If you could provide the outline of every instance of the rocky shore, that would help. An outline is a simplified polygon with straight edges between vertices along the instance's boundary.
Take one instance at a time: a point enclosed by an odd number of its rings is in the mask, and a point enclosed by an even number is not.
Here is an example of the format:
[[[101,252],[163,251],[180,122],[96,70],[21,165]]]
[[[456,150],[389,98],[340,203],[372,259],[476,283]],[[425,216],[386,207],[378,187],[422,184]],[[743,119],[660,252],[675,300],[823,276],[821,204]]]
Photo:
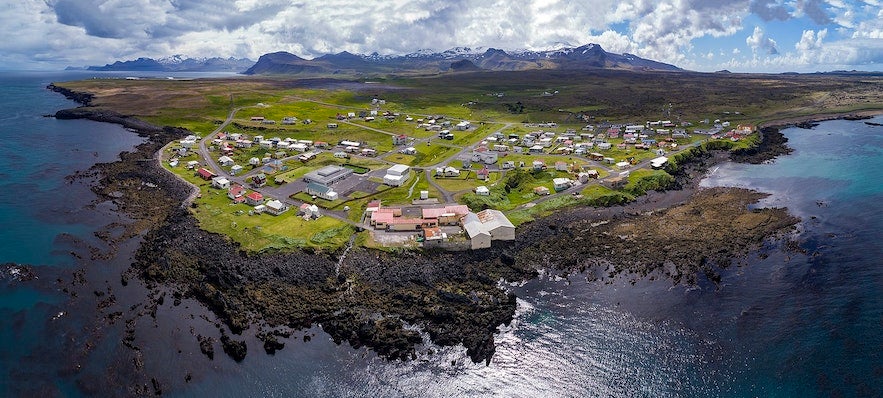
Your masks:
[[[621,274],[640,276],[660,271],[675,283],[694,283],[699,274],[717,282],[717,270],[762,244],[765,239],[785,232],[798,221],[782,209],[747,209],[764,195],[739,189],[696,190],[695,183],[706,167],[726,155],[698,151],[689,162],[681,164],[676,175],[681,191],[647,194],[628,206],[570,209],[519,227],[518,240],[484,250],[455,253],[428,250],[393,253],[355,247],[341,260],[340,253],[309,252],[248,254],[226,237],[201,230],[196,219],[180,206],[192,188],[163,169],[153,157],[164,144],[187,134],[185,130],[144,125],[137,120],[105,110],[83,107],[58,113],[57,117],[83,118],[125,124],[149,139],[130,153],[122,153],[118,162],[99,164],[81,175],[96,178],[95,193],[114,203],[134,221],[121,236],[107,234],[110,241],[143,234],[143,242],[125,278],[139,277],[154,291],[171,290],[174,306],[186,297],[198,299],[222,320],[220,348],[234,359],[243,360],[249,348],[236,336],[254,327],[268,354],[282,348],[293,331],[317,324],[338,343],[347,342],[354,347],[367,346],[388,359],[414,359],[426,336],[436,345],[464,345],[471,360],[489,362],[494,354],[494,336],[500,325],[509,323],[515,314],[516,296],[501,286],[500,281],[522,281],[536,276],[539,269],[553,269],[564,273],[585,272],[594,279],[611,278]],[[215,339],[199,336],[198,346],[210,359],[215,354]],[[760,147],[752,157],[764,156],[765,147]],[[763,137],[775,141],[772,131]],[[785,148],[781,139],[776,148]],[[160,301],[165,295],[153,294]]]

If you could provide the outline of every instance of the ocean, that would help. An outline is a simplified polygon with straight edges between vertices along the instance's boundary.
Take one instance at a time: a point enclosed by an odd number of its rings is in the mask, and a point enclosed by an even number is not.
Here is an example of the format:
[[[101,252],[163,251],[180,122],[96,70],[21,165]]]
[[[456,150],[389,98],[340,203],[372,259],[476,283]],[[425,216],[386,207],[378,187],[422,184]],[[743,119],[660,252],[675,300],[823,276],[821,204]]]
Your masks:
[[[194,334],[212,335],[215,319],[197,303],[187,300],[175,307],[166,299],[153,316],[137,315],[148,292],[134,280],[124,286],[119,278],[130,262],[137,239],[111,251],[93,233],[109,223],[126,220],[109,204],[97,204],[87,182],[64,178],[136,146],[142,139],[118,126],[85,121],[61,121],[41,116],[75,104],[43,88],[50,82],[91,77],[88,72],[41,73],[25,72],[0,75],[0,137],[0,262],[32,263],[39,279],[24,282],[9,274],[0,275],[0,396],[128,396],[136,382],[152,395],[151,376],[166,396],[207,397],[276,396],[383,397],[416,396],[706,397],[883,396],[883,206],[883,128],[856,121],[829,121],[809,130],[790,128],[783,131],[795,153],[761,165],[726,163],[714,167],[701,185],[746,187],[771,194],[760,205],[785,207],[803,220],[793,238],[801,244],[803,254],[772,242],[724,272],[720,286],[703,280],[696,286],[675,285],[665,279],[642,279],[632,286],[626,278],[608,283],[588,282],[580,274],[563,279],[549,275],[511,288],[519,296],[517,317],[497,337],[497,352],[489,366],[471,363],[461,347],[423,349],[417,361],[389,363],[363,348],[336,345],[317,327],[285,340],[286,347],[272,356],[266,355],[250,331],[245,334],[250,354],[238,364],[217,349],[212,361],[200,352]],[[138,351],[121,344],[127,328],[133,331]]]

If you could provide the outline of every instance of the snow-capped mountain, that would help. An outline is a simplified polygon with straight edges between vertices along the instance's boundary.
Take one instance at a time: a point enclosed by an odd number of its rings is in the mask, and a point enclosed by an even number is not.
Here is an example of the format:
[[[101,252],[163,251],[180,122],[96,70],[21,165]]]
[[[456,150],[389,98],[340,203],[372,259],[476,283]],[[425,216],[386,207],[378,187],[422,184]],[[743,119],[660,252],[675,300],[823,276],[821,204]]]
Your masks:
[[[598,44],[587,44],[579,47],[563,47],[546,50],[520,50],[508,52],[500,49],[480,47],[458,47],[440,52],[428,49],[422,49],[406,55],[380,55],[376,53],[368,55],[361,55],[345,52],[321,56],[311,60],[307,60],[285,52],[265,54],[244,74],[355,73],[432,73],[454,71],[497,70],[562,69],[610,68],[616,69],[678,71],[682,69],[672,65],[645,59],[629,54],[621,55],[607,52]]]

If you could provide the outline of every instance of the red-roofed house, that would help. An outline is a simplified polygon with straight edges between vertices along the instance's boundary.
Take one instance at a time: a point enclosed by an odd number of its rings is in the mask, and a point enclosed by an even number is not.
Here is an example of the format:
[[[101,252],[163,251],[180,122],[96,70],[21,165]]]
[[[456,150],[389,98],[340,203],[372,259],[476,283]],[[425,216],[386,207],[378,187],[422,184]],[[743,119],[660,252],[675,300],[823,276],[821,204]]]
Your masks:
[[[216,176],[216,175],[207,169],[203,168],[199,168],[196,173],[197,175],[198,176],[207,181],[210,180]]]
[[[246,203],[250,205],[255,206],[262,204],[264,198],[262,194],[258,192],[255,192],[257,191],[249,193],[246,197]]]
[[[228,196],[231,200],[235,200],[238,198],[244,197],[246,190],[244,187],[238,184],[234,184],[228,191]]]

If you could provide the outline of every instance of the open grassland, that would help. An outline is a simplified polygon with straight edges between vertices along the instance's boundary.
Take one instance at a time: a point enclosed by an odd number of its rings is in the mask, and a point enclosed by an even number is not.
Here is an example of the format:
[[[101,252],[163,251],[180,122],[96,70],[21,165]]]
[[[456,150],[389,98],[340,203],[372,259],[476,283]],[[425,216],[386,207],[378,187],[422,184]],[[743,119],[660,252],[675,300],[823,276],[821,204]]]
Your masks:
[[[186,81],[99,79],[62,83],[64,87],[97,95],[93,105],[109,107],[160,125],[184,126],[199,131],[209,130],[213,123],[224,119],[231,108],[264,104],[267,108],[253,108],[247,111],[276,117],[291,116],[310,118],[323,125],[329,116],[346,110],[369,109],[371,98],[384,98],[388,109],[412,116],[442,114],[449,118],[475,121],[584,123],[575,118],[580,114],[600,120],[640,122],[665,118],[695,121],[707,118],[725,117],[733,123],[757,123],[810,115],[854,112],[883,109],[883,76],[850,74],[766,75],[639,72],[604,70],[570,71],[542,70],[538,71],[461,73],[428,77],[391,78],[375,84],[329,79],[292,80],[251,78],[190,80]],[[523,104],[519,113],[511,113],[508,105]],[[331,105],[307,104],[302,98],[323,102]],[[555,91],[559,93],[549,96],[541,94]],[[317,118],[306,114],[316,112]]]

